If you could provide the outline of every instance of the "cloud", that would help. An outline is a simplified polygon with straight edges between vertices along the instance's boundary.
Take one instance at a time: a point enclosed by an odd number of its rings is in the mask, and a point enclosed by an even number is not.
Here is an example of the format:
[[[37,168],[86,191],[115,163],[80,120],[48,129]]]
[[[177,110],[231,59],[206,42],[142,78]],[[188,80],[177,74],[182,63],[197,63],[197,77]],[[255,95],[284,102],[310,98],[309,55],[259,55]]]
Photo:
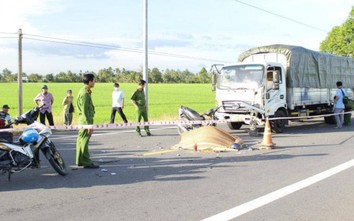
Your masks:
[[[29,32],[34,33],[38,33],[37,28],[33,26],[29,20],[30,17],[40,16],[42,15],[56,13],[62,11],[64,8],[64,4],[65,0],[24,0],[26,1],[20,0],[1,0],[0,15],[0,26],[2,32],[11,32],[9,33],[17,32],[21,28]]]
[[[140,68],[143,62],[141,23],[140,10],[136,10],[137,3],[133,1],[109,1],[93,3],[81,0],[0,0],[0,65],[17,68],[17,32],[20,27],[25,32],[23,43],[25,68],[38,72],[57,72],[65,70],[104,68],[110,66],[132,68]],[[235,61],[240,53],[252,47],[278,43],[300,45],[315,50],[326,34],[274,16],[232,1],[216,9],[217,2],[207,3],[200,0],[189,2],[190,6],[197,6],[203,3],[203,9],[197,7],[179,8],[179,2],[164,4],[152,1],[150,9],[165,12],[166,17],[156,12],[149,15],[156,16],[157,20],[150,19],[151,23],[149,33],[149,49],[158,52],[167,53],[164,55],[151,54],[149,58],[149,66],[161,68],[200,69],[201,65],[208,67],[211,62],[202,60],[204,58],[225,61]],[[289,17],[329,31],[333,25],[340,25],[348,15],[350,9],[348,0],[339,5],[330,0],[302,0],[286,3],[280,0],[259,2],[259,7],[281,14]],[[27,34],[33,34],[80,41],[87,41],[116,46],[120,51],[107,48],[96,48],[42,41],[29,40]],[[176,4],[175,13],[167,10],[172,4]],[[313,15],[311,21],[303,20],[307,16]],[[13,35],[1,34],[1,32],[15,33]],[[193,57],[201,59],[186,59],[187,57]],[[134,9],[134,13],[128,13],[130,9]],[[12,35],[12,40],[4,38]],[[166,56],[166,54],[183,56]],[[49,64],[43,66],[44,61]],[[162,21],[166,26],[160,25]]]

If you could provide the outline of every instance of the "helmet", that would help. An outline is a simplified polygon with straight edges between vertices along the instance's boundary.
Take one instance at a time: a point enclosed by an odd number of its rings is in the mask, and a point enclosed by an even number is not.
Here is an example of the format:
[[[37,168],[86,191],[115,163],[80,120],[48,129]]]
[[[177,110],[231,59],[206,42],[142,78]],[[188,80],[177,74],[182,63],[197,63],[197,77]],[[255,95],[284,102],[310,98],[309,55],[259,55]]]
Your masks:
[[[230,148],[238,150],[242,149],[241,148],[240,144],[236,143],[232,143],[230,146]]]
[[[36,130],[32,129],[27,129],[22,133],[21,138],[25,143],[34,143],[38,140],[39,136],[38,132]]]

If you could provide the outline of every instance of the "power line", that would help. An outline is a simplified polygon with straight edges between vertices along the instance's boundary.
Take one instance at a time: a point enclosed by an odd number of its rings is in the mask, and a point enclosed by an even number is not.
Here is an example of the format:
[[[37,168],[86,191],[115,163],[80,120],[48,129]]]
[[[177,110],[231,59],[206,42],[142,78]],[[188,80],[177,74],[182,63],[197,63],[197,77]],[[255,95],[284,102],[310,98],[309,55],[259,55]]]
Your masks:
[[[64,41],[48,40],[40,39],[38,38],[24,37],[24,39],[35,40],[35,41],[50,42],[55,43],[73,45],[77,46],[94,47],[92,48],[108,49],[119,50],[131,52],[141,52],[137,49],[129,49],[121,48],[117,46],[103,45],[98,44],[94,44],[75,42]]]
[[[17,33],[4,32],[0,32],[0,34],[10,34],[8,35],[19,34]]]
[[[323,32],[327,33],[328,32],[324,30],[314,26],[304,23],[288,17],[278,14],[275,13],[259,7],[243,2],[239,0],[234,0],[234,1],[245,5],[262,11],[270,14],[293,22],[310,28]]]
[[[87,47],[116,50],[129,52],[134,53],[143,53],[143,49],[125,48],[119,46],[97,43],[82,41],[76,41],[67,39],[50,37],[40,35],[24,34],[24,38],[26,39],[40,41],[45,42],[49,42],[63,44],[73,45]],[[227,63],[229,62],[212,59],[197,57],[183,55],[177,54],[173,54],[165,52],[161,52],[150,50],[149,49],[149,54],[153,54],[154,55],[172,57],[184,59],[200,60],[204,61],[217,62]],[[26,37],[26,35],[29,36],[33,36],[31,37]]]
[[[97,43],[82,41],[71,40],[69,39],[57,38],[45,36],[40,35],[26,34],[27,36],[31,36],[39,38],[50,39],[55,40],[54,42],[59,43],[69,42],[75,45],[86,46],[93,46],[101,48],[109,48],[114,49],[121,48],[121,47],[113,45],[109,45],[105,44]],[[128,49],[131,50],[139,50],[137,49]],[[48,40],[41,40],[44,41],[50,41]],[[33,38],[31,39],[35,39],[37,38]],[[41,39],[37,39],[39,40]]]

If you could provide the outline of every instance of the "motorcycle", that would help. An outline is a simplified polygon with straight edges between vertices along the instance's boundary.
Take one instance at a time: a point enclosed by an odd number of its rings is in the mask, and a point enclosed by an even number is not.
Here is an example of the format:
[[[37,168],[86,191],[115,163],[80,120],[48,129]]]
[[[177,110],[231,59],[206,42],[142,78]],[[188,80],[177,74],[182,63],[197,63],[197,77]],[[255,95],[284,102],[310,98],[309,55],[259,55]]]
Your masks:
[[[18,141],[14,142],[9,142],[8,140],[0,138],[0,170],[4,174],[8,173],[8,180],[10,181],[12,173],[18,173],[29,167],[34,168],[40,168],[39,151],[41,150],[44,155],[57,173],[63,176],[67,174],[65,162],[53,143],[49,138],[52,133],[50,128],[39,122],[35,121],[37,118],[41,107],[36,107],[17,117],[13,121],[9,123],[10,125],[15,124],[27,124],[28,126],[19,137]]]
[[[216,126],[216,123],[209,123],[205,124],[199,123],[188,123],[188,121],[204,121],[208,119],[213,120],[218,120],[215,114],[219,107],[211,109],[202,114],[200,114],[196,111],[188,107],[182,106],[180,106],[179,111],[179,119],[180,123],[177,124],[178,133],[181,134],[188,131],[198,128],[204,125],[209,126]]]

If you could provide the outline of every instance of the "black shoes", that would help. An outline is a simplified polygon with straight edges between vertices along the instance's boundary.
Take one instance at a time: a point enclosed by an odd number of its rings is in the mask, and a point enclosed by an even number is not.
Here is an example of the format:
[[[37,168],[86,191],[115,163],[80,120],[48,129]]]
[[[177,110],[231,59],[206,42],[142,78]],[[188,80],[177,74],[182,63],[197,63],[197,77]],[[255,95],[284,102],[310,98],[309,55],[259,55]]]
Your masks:
[[[142,137],[143,137],[141,133],[139,132],[137,132],[137,136]],[[147,136],[151,136],[153,135],[149,132],[147,132],[146,134]]]
[[[99,168],[99,165],[97,165],[93,163],[92,164],[85,166],[82,168],[93,169]]]

